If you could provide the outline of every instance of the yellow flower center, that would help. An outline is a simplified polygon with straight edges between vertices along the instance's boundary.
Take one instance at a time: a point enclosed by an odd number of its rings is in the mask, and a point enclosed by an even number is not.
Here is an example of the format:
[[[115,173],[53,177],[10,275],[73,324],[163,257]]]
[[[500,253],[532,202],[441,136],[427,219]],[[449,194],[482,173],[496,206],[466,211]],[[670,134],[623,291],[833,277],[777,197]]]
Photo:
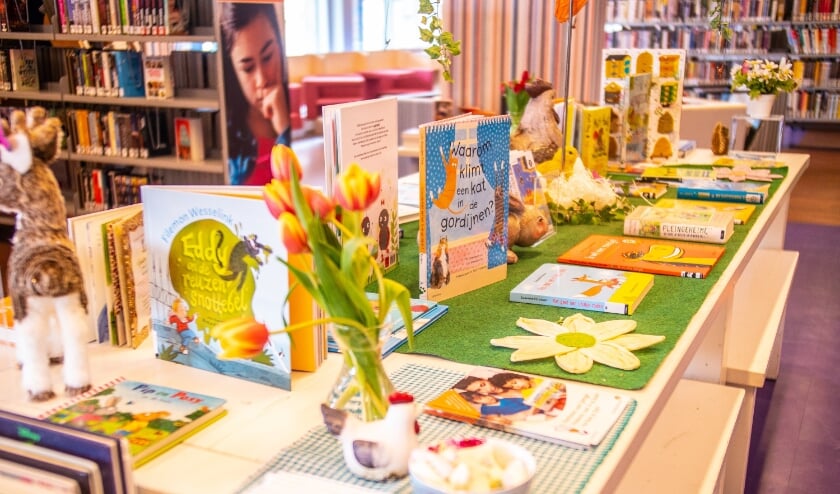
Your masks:
[[[590,334],[579,332],[570,332],[557,335],[555,338],[556,342],[567,347],[582,348],[588,348],[594,346],[598,341]]]

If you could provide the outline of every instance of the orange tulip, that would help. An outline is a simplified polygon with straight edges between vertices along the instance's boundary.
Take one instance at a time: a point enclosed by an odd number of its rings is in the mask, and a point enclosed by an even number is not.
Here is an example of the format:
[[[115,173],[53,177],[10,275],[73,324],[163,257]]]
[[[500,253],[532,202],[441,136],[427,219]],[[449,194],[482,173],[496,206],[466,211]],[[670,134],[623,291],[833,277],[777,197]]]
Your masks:
[[[308,239],[306,232],[296,215],[289,212],[284,212],[279,216],[280,230],[280,237],[289,254],[295,254],[306,253],[310,251],[307,241]]]
[[[299,180],[302,178],[302,168],[298,159],[295,153],[290,147],[280,144],[276,144],[272,149],[270,158],[272,175],[275,179],[283,181],[291,181],[291,172],[294,172]]]
[[[381,179],[379,173],[369,173],[353,162],[346,171],[337,178],[334,190],[334,195],[338,203],[343,207],[352,211],[359,211],[363,210],[373,203],[379,195],[381,186]]]
[[[270,212],[274,218],[278,218],[283,212],[294,212],[295,210],[291,192],[291,183],[273,179],[263,187],[263,198]]]
[[[241,358],[245,359],[255,357],[261,353],[269,337],[269,331],[265,325],[257,321],[251,316],[242,316],[219,323],[211,329],[211,336],[219,341],[222,351],[218,356],[223,359]]]
[[[335,208],[335,204],[334,200],[328,197],[318,189],[304,186],[302,190],[305,200],[315,215],[322,219],[328,219],[334,212]]]

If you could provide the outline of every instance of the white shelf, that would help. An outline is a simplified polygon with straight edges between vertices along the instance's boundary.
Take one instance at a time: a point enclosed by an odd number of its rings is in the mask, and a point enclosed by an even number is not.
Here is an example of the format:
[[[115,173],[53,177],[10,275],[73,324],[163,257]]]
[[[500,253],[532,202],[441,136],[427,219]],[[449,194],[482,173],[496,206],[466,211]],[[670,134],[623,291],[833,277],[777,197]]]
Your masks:
[[[98,155],[90,155],[86,154],[70,153],[66,159],[73,161],[79,161],[112,165],[134,166],[161,169],[179,170],[215,174],[224,174],[224,162],[220,159],[206,159],[201,162],[196,162],[185,160],[179,160],[172,155],[148,158],[133,158]]]
[[[0,91],[0,99],[31,100],[60,102],[63,96],[62,93],[53,91]]]
[[[184,96],[178,95],[172,98],[164,99],[156,99],[141,97],[119,97],[89,96],[70,94],[64,95],[63,100],[68,103],[81,104],[110,105],[162,108],[191,109],[202,111],[218,111],[220,106],[217,90],[193,90]]]
[[[645,440],[615,492],[632,494],[644,492],[703,493],[715,491],[724,463],[728,446],[732,438],[738,416],[744,397],[742,389],[683,379],[677,385],[653,428]]]
[[[731,331],[727,331],[726,374],[726,384],[759,388],[763,386],[774,344],[781,333],[780,329],[799,254],[799,252],[770,249],[762,249],[756,251],[751,260],[750,265],[738,281],[735,290],[733,314],[730,323]]]

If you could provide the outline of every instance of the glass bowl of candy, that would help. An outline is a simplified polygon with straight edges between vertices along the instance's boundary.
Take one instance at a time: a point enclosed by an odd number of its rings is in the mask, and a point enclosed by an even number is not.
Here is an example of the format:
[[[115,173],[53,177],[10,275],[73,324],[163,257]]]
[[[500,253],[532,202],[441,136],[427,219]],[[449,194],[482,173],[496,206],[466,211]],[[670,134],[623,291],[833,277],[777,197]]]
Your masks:
[[[409,462],[409,471],[414,494],[527,494],[536,469],[536,462],[533,455],[525,448],[500,439],[470,437],[472,438],[452,438],[436,442],[430,445],[416,448],[412,453]]]

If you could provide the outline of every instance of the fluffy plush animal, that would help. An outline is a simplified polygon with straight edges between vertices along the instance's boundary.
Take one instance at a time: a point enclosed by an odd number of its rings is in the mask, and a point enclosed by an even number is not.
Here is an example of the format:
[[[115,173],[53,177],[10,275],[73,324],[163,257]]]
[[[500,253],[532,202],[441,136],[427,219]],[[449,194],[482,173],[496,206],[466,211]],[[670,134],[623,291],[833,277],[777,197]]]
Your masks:
[[[86,298],[81,272],[73,245],[67,234],[65,203],[58,184],[48,165],[57,155],[62,134],[60,120],[47,117],[42,108],[30,110],[29,121],[25,112],[17,111],[12,114],[9,136],[0,141],[0,210],[16,215],[16,231],[12,241],[13,246],[8,265],[9,286],[14,310],[17,358],[22,367],[22,383],[32,401],[42,401],[54,397],[49,369],[50,361],[63,362],[63,376],[66,392],[73,397],[91,388],[87,350]]]
[[[419,429],[417,422],[413,396],[403,392],[393,392],[389,397],[390,406],[384,419],[371,422],[364,422],[342,410],[333,409],[325,404],[321,405],[322,414],[328,430],[340,440],[346,465],[352,473],[363,478],[380,481],[390,478],[404,477],[408,472],[408,461],[412,450],[418,445],[417,436]]]
[[[508,237],[507,264],[512,264],[518,262],[518,256],[511,248],[515,245],[523,247],[531,246],[547,233],[550,226],[549,220],[545,215],[542,210],[532,205],[526,205],[519,199],[510,195],[509,200]]]
[[[511,149],[532,151],[535,162],[541,163],[552,159],[557,151],[563,145],[563,135],[558,126],[559,118],[554,109],[554,101],[555,93],[550,83],[541,79],[536,79],[527,83],[525,88],[531,99],[527,103],[518,127],[510,139],[510,145]]]

